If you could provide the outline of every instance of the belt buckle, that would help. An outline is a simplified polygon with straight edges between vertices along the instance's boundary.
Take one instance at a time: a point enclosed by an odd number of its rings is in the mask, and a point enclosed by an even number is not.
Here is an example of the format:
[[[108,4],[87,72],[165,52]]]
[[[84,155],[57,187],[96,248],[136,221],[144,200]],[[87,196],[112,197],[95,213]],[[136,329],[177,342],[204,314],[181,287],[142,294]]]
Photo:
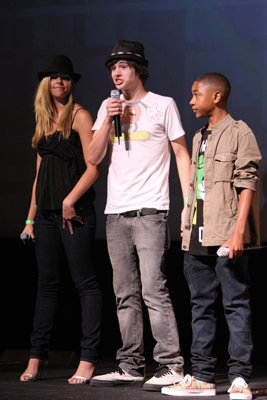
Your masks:
[[[136,216],[137,216],[137,214],[139,210],[138,211],[134,210],[130,210],[132,211],[126,211],[124,214],[123,212],[124,216],[124,217],[128,218],[132,218]]]
[[[149,215],[153,215],[158,214],[158,210],[154,208],[142,208],[140,211],[140,215],[144,216]]]

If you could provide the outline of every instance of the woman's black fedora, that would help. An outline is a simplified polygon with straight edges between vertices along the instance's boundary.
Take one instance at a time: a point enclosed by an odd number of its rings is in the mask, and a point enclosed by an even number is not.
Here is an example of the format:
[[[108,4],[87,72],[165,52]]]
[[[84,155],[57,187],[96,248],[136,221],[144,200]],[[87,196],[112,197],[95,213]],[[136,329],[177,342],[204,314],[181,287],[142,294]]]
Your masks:
[[[44,70],[38,73],[38,78],[40,81],[45,77],[50,76],[51,73],[55,73],[59,72],[62,73],[66,73],[72,76],[75,83],[76,82],[81,78],[81,75],[73,71],[73,67],[72,62],[67,56],[61,55],[54,55],[49,57],[48,57],[46,61],[45,62]]]

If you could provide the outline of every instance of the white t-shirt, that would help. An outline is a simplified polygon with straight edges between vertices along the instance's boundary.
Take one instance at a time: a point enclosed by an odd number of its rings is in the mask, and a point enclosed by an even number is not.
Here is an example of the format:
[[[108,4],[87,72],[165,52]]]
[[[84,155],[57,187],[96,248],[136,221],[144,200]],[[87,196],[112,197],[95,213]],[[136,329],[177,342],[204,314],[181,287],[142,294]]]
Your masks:
[[[111,214],[144,208],[155,208],[161,210],[169,210],[169,179],[170,157],[171,152],[170,141],[177,139],[185,134],[181,122],[180,115],[175,102],[172,98],[163,96],[149,92],[142,100],[135,103],[124,103],[124,113],[121,119],[121,128],[122,134],[119,144],[114,132],[114,126],[112,127],[110,136],[112,149],[108,177],[108,192],[105,213]],[[107,98],[102,104],[98,112],[97,118],[92,130],[99,130],[106,115]]]

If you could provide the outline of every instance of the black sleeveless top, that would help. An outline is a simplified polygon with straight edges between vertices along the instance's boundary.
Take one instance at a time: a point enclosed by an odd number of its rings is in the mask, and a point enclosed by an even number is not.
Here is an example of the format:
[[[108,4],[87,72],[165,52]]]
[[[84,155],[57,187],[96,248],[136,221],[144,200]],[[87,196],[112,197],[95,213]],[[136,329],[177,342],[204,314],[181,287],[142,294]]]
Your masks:
[[[74,187],[86,169],[86,165],[84,161],[82,147],[79,134],[72,129],[68,139],[63,139],[58,130],[52,134],[41,138],[37,146],[38,153],[42,158],[38,174],[36,188],[36,204],[39,209],[52,210],[62,209],[62,203],[64,199]],[[92,185],[87,192],[76,202],[75,207],[86,207],[86,205],[90,205],[95,198],[95,192]]]

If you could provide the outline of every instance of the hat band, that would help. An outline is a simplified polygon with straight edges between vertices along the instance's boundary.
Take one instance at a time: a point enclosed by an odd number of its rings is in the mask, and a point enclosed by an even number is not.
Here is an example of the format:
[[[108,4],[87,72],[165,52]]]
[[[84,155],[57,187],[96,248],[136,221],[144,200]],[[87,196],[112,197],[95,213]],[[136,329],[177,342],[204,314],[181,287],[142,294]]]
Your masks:
[[[139,54],[130,52],[116,52],[118,53],[113,53],[109,56],[122,55],[133,55],[138,57],[143,58],[143,56]]]

